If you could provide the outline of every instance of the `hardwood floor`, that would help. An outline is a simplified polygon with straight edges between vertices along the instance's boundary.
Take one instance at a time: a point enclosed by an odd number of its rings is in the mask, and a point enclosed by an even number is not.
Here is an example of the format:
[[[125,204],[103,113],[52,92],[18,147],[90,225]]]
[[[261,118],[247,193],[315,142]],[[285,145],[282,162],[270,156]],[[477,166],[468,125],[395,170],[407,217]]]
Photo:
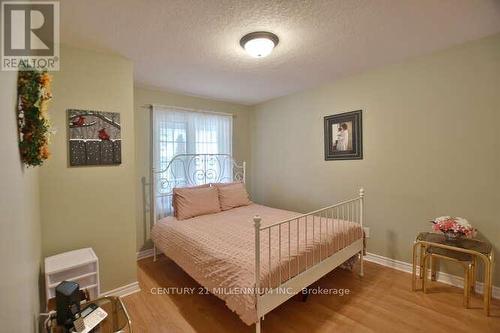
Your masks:
[[[278,332],[347,332],[351,333],[364,332],[468,332],[500,332],[500,301],[493,300],[491,317],[486,317],[483,312],[480,298],[475,296],[471,302],[472,308],[467,310],[462,307],[462,293],[460,289],[434,282],[428,294],[411,291],[411,280],[409,274],[371,263],[365,263],[365,277],[361,278],[355,273],[338,269],[325,276],[314,285],[324,288],[349,288],[351,293],[342,297],[331,295],[310,295],[307,302],[302,302],[299,297],[293,298],[267,315],[263,323],[263,333]],[[170,260],[162,256],[155,264],[150,257],[138,262],[138,278],[142,290],[123,299],[132,318],[134,332],[232,332],[254,332],[256,328],[244,324],[239,317],[225,306],[224,302],[212,295],[189,294],[185,295],[152,295],[151,288],[159,287],[199,287],[199,285]]]

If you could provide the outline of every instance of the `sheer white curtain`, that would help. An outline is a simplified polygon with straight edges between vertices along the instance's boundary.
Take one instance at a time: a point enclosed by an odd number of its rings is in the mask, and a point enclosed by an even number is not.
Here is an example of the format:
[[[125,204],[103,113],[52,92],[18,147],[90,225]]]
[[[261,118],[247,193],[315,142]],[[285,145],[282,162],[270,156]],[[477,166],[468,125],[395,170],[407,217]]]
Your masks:
[[[153,123],[153,164],[156,171],[164,170],[176,154],[232,154],[232,117],[229,115],[186,110],[173,107],[154,106],[152,107]],[[155,187],[160,195],[156,201],[156,208],[158,216],[164,216],[171,213],[171,184],[192,185],[187,179],[187,175],[182,176],[180,172],[174,173],[168,172],[155,177]],[[183,166],[172,165],[171,168],[183,169]],[[166,182],[170,185],[165,186]]]

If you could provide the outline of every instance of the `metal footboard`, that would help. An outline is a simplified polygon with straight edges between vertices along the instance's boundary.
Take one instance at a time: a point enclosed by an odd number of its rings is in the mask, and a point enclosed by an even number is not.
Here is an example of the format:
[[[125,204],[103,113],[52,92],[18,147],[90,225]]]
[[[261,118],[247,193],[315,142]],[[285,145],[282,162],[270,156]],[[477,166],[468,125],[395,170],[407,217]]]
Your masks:
[[[364,189],[360,189],[358,197],[348,200],[314,211],[275,223],[268,225],[263,225],[260,215],[253,218],[255,230],[255,292],[257,317],[256,332],[260,332],[260,321],[263,316],[309,285],[353,256],[360,254],[360,276],[363,276],[363,239],[346,239],[342,242],[335,244],[332,235],[336,232],[341,232],[344,237],[350,238],[349,233],[345,236],[345,221],[358,223],[362,228],[363,222]],[[261,272],[267,268],[268,277],[263,281]],[[277,266],[277,271],[272,269]]]

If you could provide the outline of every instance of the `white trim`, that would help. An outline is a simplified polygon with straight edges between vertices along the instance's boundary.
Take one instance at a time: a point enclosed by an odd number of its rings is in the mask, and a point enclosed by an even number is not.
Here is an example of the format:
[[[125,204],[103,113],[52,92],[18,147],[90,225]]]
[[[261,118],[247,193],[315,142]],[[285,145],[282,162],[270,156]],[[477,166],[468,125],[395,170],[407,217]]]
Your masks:
[[[141,290],[138,281],[135,281],[135,282],[119,287],[115,289],[111,290],[105,292],[100,295],[101,297],[106,296],[113,296],[124,297],[139,291]]]
[[[137,260],[141,260],[147,258],[152,257],[154,254],[153,248],[149,248],[151,249],[148,249],[137,252]]]
[[[368,261],[388,267],[401,271],[408,273],[412,273],[412,265],[409,263],[385,257],[372,253],[367,252],[364,258]]]
[[[371,262],[384,266],[388,267],[411,274],[412,272],[412,264],[405,262],[389,258],[379,255],[372,253],[367,253],[364,259]],[[443,272],[437,272],[436,277],[437,281],[446,284],[461,288],[463,288],[463,277],[458,276]],[[500,299],[500,287],[497,286],[493,286],[492,291],[492,297],[496,299]],[[483,287],[483,283],[478,281],[476,283],[476,292],[482,295]],[[417,267],[417,275],[419,271],[419,267]]]

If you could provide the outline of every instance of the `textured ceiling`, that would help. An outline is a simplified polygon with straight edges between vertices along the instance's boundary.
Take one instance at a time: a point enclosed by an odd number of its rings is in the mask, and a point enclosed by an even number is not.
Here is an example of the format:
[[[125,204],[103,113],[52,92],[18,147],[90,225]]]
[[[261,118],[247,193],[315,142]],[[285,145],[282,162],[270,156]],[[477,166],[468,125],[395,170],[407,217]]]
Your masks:
[[[166,90],[247,104],[253,104],[297,91],[367,69],[377,67],[434,51],[455,44],[489,35],[500,31],[500,1],[494,0],[309,0],[255,1],[177,0],[63,0],[61,4],[61,38],[63,43],[85,48],[106,50],[121,54],[134,62],[136,84]],[[246,55],[239,45],[239,40],[244,34],[257,30],[267,30],[279,35],[280,44],[268,58],[256,59]]]

